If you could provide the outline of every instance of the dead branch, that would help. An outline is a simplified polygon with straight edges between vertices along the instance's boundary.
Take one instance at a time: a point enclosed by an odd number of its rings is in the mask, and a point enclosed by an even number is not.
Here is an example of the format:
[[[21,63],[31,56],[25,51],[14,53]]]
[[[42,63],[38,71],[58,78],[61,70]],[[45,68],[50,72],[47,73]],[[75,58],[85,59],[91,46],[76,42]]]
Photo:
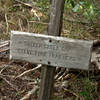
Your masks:
[[[27,21],[30,23],[36,23],[41,24],[48,25],[48,23],[37,21]]]
[[[59,81],[64,78],[64,75],[65,77],[68,73],[67,69],[57,80],[58,81]]]
[[[8,42],[6,43],[5,43],[1,45],[0,44],[0,48],[2,48],[6,46],[9,46],[9,42]]]
[[[0,74],[8,67],[8,66],[5,66],[1,69]]]
[[[64,91],[66,91],[77,97],[78,97],[78,95],[72,91],[67,89],[68,88],[64,88],[63,86]]]
[[[27,3],[25,3],[19,0],[15,0],[15,1],[28,7],[32,8],[33,6],[31,4]]]
[[[11,83],[5,78],[4,78],[2,74],[0,74],[0,77],[9,85],[15,90],[18,91],[18,89]]]
[[[24,77],[20,77],[21,80],[23,81],[27,80],[25,81],[30,81],[34,83],[34,85],[38,84],[37,83],[36,81],[34,82],[34,79],[33,79],[26,77],[22,78]],[[15,79],[15,76],[13,75],[6,75],[2,74],[3,77],[7,77],[10,78]]]
[[[32,69],[30,69],[22,73],[15,78],[18,78],[26,74],[36,70],[40,68],[41,68],[42,64],[39,64],[38,66]]]
[[[67,68],[61,68],[61,71],[58,73],[57,74],[55,77],[56,81],[62,74],[63,73],[64,73],[66,69]]]
[[[21,31],[23,31],[22,24],[21,23],[21,19],[19,19],[19,26]]]
[[[9,48],[5,48],[7,49],[0,50],[0,53],[5,52],[9,50]]]
[[[9,27],[8,21],[7,14],[5,14],[5,17],[7,29],[7,33],[8,33]]]
[[[6,52],[10,49],[9,48],[10,41],[2,41],[4,42],[0,42],[0,53]]]
[[[1,39],[0,44],[1,45],[7,43],[11,42],[9,41],[11,40],[3,41]]]
[[[22,98],[19,100],[28,100],[30,96],[36,92],[39,88],[40,87],[36,86],[30,91]]]

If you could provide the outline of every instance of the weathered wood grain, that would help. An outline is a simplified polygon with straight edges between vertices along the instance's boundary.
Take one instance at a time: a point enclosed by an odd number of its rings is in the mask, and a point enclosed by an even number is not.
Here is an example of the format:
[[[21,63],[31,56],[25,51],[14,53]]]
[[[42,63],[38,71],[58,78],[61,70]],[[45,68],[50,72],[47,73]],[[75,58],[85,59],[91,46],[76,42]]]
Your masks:
[[[87,41],[79,40],[69,39],[61,37],[58,37],[43,35],[31,33],[21,32],[16,31],[12,31],[11,42],[10,48],[11,48],[10,54],[10,58],[13,59],[23,60],[34,63],[39,63],[52,66],[57,66],[69,68],[74,68],[83,69],[87,70],[89,67],[91,56],[91,50],[93,42],[91,41]]]

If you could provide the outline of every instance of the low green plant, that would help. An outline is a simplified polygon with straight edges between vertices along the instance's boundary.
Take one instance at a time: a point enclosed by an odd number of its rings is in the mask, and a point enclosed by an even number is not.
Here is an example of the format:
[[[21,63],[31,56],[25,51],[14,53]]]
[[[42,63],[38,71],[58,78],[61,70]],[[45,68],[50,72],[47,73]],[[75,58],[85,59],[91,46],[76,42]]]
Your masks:
[[[18,91],[16,94],[17,97],[21,96],[21,91]]]
[[[92,100],[92,95],[96,93],[96,84],[92,84],[94,83],[90,80],[88,79],[90,78],[87,78],[83,81],[85,82],[83,90],[79,93],[79,95],[85,97],[86,99],[87,100]]]
[[[82,0],[84,1],[76,0],[78,1],[72,0],[66,0],[65,7],[66,10],[70,9],[75,13],[79,13],[83,14],[86,18],[92,22],[97,18],[98,15],[99,17],[100,13],[100,9],[96,7],[93,1],[94,0]],[[96,2],[96,1],[95,0],[95,2]]]

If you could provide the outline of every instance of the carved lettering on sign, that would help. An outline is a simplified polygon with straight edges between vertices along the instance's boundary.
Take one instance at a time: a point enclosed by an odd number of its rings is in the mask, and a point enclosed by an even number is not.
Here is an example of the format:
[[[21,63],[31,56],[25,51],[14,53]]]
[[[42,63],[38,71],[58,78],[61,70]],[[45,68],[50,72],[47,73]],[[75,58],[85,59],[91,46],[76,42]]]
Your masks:
[[[27,56],[31,55],[43,57],[48,58],[46,57],[50,58],[55,59],[61,60],[59,59],[64,60],[70,60],[75,62],[78,58],[74,57],[68,56],[65,54],[59,54],[52,52],[48,52],[48,53],[44,51],[33,50],[25,49],[21,49],[19,48],[15,50],[16,52],[14,53],[22,54],[26,54]],[[79,57],[79,59],[80,59],[80,58]]]
[[[42,56],[46,57],[46,52],[37,51],[35,50],[23,49],[17,48],[19,49],[14,50],[17,52],[15,53],[24,54],[37,56],[41,56],[44,57]]]

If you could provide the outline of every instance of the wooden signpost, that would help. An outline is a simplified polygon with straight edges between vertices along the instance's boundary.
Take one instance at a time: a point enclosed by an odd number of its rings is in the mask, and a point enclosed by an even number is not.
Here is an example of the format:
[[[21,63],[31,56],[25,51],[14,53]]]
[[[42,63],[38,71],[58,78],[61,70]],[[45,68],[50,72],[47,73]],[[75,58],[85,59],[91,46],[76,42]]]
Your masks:
[[[92,41],[88,41],[69,39],[61,37],[56,37],[59,36],[60,36],[62,25],[62,20],[64,5],[65,0],[53,0],[52,3],[52,7],[51,12],[50,21],[47,32],[47,35],[43,35],[25,32],[12,31],[11,37],[10,50],[10,59],[24,60],[32,63],[43,64],[42,70],[41,79],[40,91],[39,100],[51,100],[52,98],[53,88],[54,80],[55,68],[56,66],[68,68],[72,68],[79,69],[88,70],[89,68],[91,56],[91,52],[93,43]]]

